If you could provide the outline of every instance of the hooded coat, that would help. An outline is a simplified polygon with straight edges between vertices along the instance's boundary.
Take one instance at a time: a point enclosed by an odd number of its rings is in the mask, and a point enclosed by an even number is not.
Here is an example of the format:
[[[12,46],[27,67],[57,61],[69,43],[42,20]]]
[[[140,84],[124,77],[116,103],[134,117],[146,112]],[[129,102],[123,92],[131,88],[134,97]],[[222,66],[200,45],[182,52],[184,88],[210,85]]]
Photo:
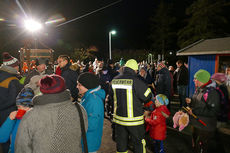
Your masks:
[[[155,84],[156,90],[156,94],[162,94],[166,95],[168,99],[170,99],[171,83],[171,79],[169,70],[165,67],[163,68],[158,71],[157,72]]]
[[[166,137],[166,118],[164,114],[163,116],[163,113],[167,115],[168,116],[171,114],[165,105],[161,105],[160,107],[156,107],[156,108],[151,114],[150,118],[146,118],[145,120],[147,124],[147,129],[145,130],[149,131],[150,137],[155,140],[164,140]]]
[[[66,84],[67,89],[69,89],[71,93],[71,95],[75,102],[76,100],[77,102],[78,94],[78,89],[76,88],[77,84],[77,80],[78,76],[77,72],[71,69],[70,70],[71,63],[68,63],[65,67],[61,68],[61,75],[64,79]]]
[[[210,80],[209,82],[200,87],[198,87],[193,95],[191,100],[191,104],[192,112],[200,119],[205,123],[208,125],[206,126],[204,126],[195,119],[193,118],[191,118],[191,124],[195,127],[202,130],[207,131],[215,131],[217,123],[217,116],[220,110],[220,99],[219,95],[215,89],[216,85],[215,83]]]
[[[104,106],[103,102],[105,98],[105,92],[99,85],[98,87],[93,89],[89,89],[84,95],[82,98],[81,103],[82,105],[85,109],[87,113],[88,119],[88,130],[86,134],[88,147],[88,151],[90,152],[94,152],[98,150],[99,150],[101,144],[101,140],[103,132],[104,111]]]
[[[0,68],[0,126],[1,126],[11,112],[17,109],[16,106],[16,98],[18,94],[23,87],[19,82],[19,81],[17,78],[17,70],[9,66],[2,65]]]

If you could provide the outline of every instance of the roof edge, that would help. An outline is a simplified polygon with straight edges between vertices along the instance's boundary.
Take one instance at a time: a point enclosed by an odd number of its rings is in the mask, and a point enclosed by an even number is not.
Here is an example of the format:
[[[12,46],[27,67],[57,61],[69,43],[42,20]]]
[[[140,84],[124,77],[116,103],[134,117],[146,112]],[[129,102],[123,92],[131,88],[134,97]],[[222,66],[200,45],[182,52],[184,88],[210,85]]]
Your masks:
[[[189,45],[189,46],[183,48],[176,52],[179,53],[185,50],[194,46],[199,43],[200,43],[206,39],[202,39],[200,40],[199,40],[195,42],[194,43]]]
[[[190,53],[192,52],[188,53],[178,53],[175,55],[179,56],[183,56],[194,55],[208,55],[217,54],[216,51],[211,51],[205,52],[205,53],[201,51],[202,52],[196,52]],[[218,51],[218,54],[230,54],[230,51],[226,50],[227,51]]]

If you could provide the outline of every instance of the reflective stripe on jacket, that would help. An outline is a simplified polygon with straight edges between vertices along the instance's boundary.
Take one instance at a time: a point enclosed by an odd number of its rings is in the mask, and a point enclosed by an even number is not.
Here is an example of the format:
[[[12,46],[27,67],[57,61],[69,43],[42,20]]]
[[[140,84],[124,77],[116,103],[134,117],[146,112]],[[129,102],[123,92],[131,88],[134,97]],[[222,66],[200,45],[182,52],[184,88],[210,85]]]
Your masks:
[[[112,80],[112,85],[114,101],[114,116],[113,121],[118,124],[126,126],[135,126],[139,125],[144,124],[143,107],[143,103],[148,103],[152,96],[151,91],[145,83],[137,77],[135,71],[129,68],[125,67],[123,73],[116,77]]]

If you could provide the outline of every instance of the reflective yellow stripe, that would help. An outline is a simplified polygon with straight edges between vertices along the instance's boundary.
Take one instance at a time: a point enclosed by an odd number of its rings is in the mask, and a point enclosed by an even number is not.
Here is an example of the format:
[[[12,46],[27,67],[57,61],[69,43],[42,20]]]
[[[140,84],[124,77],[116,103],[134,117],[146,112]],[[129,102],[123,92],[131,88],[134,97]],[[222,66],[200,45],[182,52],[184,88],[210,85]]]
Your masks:
[[[128,151],[124,152],[116,152],[119,153],[128,153]]]
[[[118,124],[126,126],[135,126],[144,124],[144,120],[133,122],[125,122],[118,120],[115,118],[113,118],[113,121]]]
[[[151,89],[149,87],[144,94],[146,98],[151,92]]]
[[[116,114],[117,106],[117,102],[116,91],[117,90],[113,89],[114,95],[114,114]]]
[[[128,89],[127,89],[126,93],[127,97],[127,110],[128,118],[132,118],[133,116],[133,100],[132,95],[133,97],[132,92],[132,90]]]
[[[122,117],[115,114],[113,117],[120,120],[125,121],[134,121],[143,120],[144,119],[144,115],[136,117],[128,118],[130,117]]]
[[[130,103],[131,107],[131,117],[135,116],[134,115],[133,104],[133,90],[130,90],[130,101],[131,105]]]
[[[146,143],[145,139],[142,139],[143,149],[143,153],[146,153],[146,147],[145,149]]]

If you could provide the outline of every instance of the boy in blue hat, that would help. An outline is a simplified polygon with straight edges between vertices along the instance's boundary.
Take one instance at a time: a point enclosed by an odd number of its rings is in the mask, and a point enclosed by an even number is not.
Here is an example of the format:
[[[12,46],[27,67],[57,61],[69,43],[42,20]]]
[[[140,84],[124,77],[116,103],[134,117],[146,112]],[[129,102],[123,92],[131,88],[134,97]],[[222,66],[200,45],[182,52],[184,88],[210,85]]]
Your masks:
[[[2,143],[7,142],[10,138],[11,136],[11,143],[9,152],[12,153],[14,153],[14,145],[18,127],[22,118],[27,111],[31,109],[32,105],[32,98],[34,97],[34,93],[32,89],[30,88],[23,88],[21,92],[18,95],[16,99],[16,104],[18,108],[18,110],[16,111],[11,112],[11,113],[7,119],[0,128],[0,143]]]

